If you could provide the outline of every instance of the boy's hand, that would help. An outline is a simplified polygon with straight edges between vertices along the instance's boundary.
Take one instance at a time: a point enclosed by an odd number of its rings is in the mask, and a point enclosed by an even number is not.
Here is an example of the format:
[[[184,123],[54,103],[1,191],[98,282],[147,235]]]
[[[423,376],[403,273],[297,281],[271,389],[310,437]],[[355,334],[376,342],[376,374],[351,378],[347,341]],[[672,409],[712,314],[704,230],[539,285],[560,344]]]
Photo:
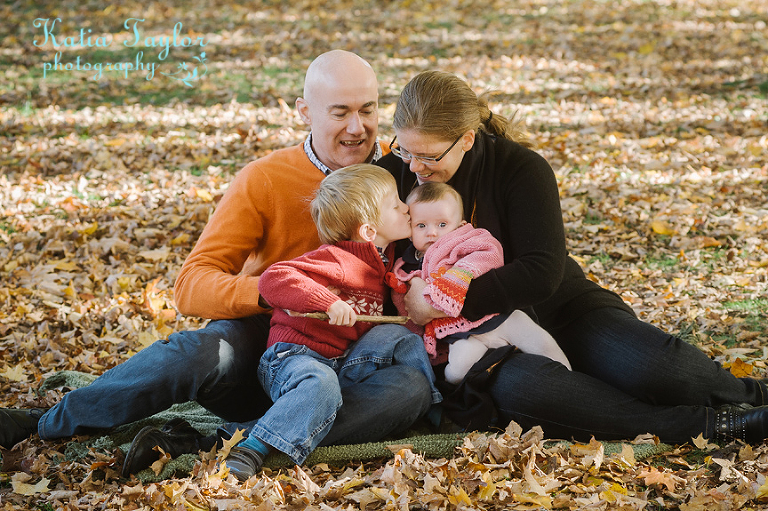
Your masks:
[[[332,304],[327,311],[329,318],[329,324],[334,325],[349,326],[353,326],[357,320],[357,315],[351,306],[343,300],[338,300]]]

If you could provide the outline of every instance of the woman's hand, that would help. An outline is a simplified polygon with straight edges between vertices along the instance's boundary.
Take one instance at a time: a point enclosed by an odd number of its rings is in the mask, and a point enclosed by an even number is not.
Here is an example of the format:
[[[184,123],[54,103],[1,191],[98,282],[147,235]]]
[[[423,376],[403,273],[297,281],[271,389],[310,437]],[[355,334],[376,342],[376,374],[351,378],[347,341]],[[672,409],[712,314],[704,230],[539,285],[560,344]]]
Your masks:
[[[355,324],[357,316],[354,310],[349,304],[342,300],[338,300],[329,307],[327,312],[329,319],[329,325],[353,326]]]
[[[414,323],[421,325],[425,325],[434,319],[448,316],[445,313],[429,305],[423,295],[423,292],[427,284],[422,278],[414,277],[409,281],[410,287],[408,291],[405,295],[405,306],[409,316]]]

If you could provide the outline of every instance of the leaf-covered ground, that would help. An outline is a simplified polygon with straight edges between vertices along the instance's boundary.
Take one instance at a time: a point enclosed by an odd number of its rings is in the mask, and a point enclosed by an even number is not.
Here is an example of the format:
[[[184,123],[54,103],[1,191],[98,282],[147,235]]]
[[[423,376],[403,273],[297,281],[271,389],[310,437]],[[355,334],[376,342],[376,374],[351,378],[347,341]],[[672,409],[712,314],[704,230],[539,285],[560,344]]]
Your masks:
[[[768,0],[573,1],[411,0],[372,3],[355,0],[272,2],[146,2],[142,5],[68,1],[3,3],[0,10],[0,405],[45,406],[58,400],[58,392],[38,393],[41,380],[62,369],[100,373],[175,329],[197,328],[202,322],[176,314],[171,289],[177,272],[234,173],[249,160],[301,140],[307,132],[291,108],[310,58],[332,47],[356,51],[371,62],[380,78],[382,140],[392,136],[391,117],[398,90],[419,70],[436,67],[461,74],[477,88],[497,90],[493,110],[507,115],[518,109],[559,179],[569,248],[593,279],[618,292],[645,320],[676,333],[740,375],[765,376],[768,257]],[[599,443],[570,447],[549,443],[535,430],[523,433],[513,426],[497,436],[471,435],[453,459],[431,460],[403,449],[394,459],[345,467],[316,466],[266,473],[241,486],[218,470],[214,457],[202,461],[191,477],[147,485],[119,479],[120,452],[92,452],[84,461],[66,461],[65,442],[42,442],[36,437],[3,454],[0,504],[7,509],[460,509],[756,509],[768,506],[768,446],[714,446],[698,441],[652,459],[634,460],[631,449],[607,456]],[[105,64],[135,61],[138,51],[157,72],[108,70]],[[206,46],[170,47],[163,59],[163,37],[172,38],[178,22],[177,40],[204,41]],[[205,59],[196,80],[187,85],[177,78]],[[38,20],[57,20],[50,42]],[[130,19],[141,33],[136,45]],[[63,69],[45,69],[58,61]]]

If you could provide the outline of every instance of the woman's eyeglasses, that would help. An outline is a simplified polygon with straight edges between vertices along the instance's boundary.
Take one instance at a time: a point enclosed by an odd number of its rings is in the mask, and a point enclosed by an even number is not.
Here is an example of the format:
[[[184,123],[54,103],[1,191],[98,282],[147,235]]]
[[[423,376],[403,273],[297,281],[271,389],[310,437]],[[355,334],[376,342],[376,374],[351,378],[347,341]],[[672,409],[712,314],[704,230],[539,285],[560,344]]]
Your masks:
[[[435,165],[448,154],[451,150],[458,142],[462,138],[463,134],[462,134],[440,155],[436,157],[429,157],[413,155],[398,145],[394,145],[397,137],[395,136],[389,146],[390,151],[397,156],[401,158],[404,162],[409,162],[412,158],[426,166]]]

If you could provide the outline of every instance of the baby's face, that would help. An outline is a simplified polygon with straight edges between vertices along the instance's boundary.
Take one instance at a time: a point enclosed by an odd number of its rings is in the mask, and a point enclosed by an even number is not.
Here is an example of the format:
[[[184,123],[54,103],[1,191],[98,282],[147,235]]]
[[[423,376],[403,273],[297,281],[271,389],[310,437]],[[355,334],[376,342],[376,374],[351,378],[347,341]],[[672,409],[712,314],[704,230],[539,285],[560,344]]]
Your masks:
[[[443,198],[434,202],[413,202],[410,207],[412,234],[411,239],[416,249],[423,253],[436,241],[444,235],[467,223],[462,218],[462,214],[453,198]]]

